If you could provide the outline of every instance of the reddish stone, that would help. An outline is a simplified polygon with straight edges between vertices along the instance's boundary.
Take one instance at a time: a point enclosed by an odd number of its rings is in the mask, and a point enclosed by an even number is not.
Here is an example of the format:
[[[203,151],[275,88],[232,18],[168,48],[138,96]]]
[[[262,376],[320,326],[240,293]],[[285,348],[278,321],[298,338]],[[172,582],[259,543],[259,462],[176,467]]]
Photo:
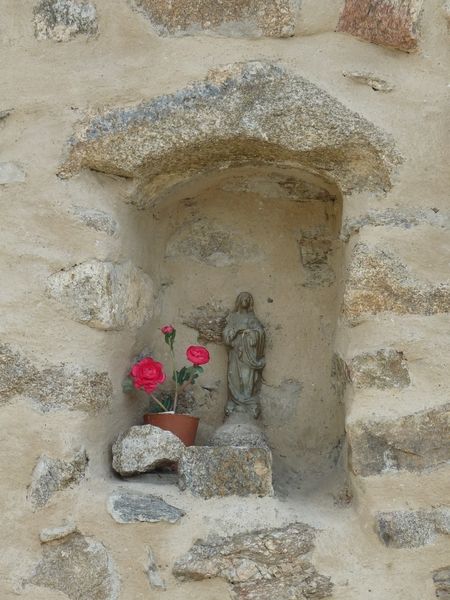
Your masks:
[[[344,9],[341,15],[337,30],[351,34],[374,43],[395,48],[409,52],[417,50],[418,34],[418,24],[424,0],[346,0]]]

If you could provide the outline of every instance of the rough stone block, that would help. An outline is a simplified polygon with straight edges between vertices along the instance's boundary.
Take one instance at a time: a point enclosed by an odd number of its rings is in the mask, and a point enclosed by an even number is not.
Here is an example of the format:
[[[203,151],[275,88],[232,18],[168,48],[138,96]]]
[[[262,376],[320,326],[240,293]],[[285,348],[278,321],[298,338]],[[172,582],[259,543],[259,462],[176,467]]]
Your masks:
[[[426,509],[414,511],[402,511],[384,512],[377,515],[376,527],[378,535],[385,545],[397,548],[411,548],[423,546],[434,542],[438,534],[450,534],[450,511],[447,507],[437,509]]]
[[[62,303],[66,308],[72,318],[91,327],[103,330],[120,330],[126,328],[135,328],[140,326],[152,315],[153,307],[153,285],[149,276],[129,262],[123,264],[95,260],[79,264],[54,274],[49,278],[47,289],[48,295]]]
[[[433,409],[419,412],[395,419],[389,419],[381,421],[367,422],[358,421],[347,424],[347,436],[350,452],[350,466],[355,475],[367,476],[402,470],[415,471],[420,471],[450,462],[450,403]]]
[[[356,388],[375,387],[379,389],[384,389],[393,387],[398,388],[402,388],[410,384],[410,379],[406,360],[402,352],[392,349],[382,349],[374,353],[363,353],[352,358],[349,370],[351,380]]]
[[[424,0],[346,0],[338,26],[338,31],[346,32],[376,44],[393,47],[408,52],[416,50],[418,46],[420,18]]]
[[[107,505],[108,511],[115,521],[122,523],[145,522],[155,522],[166,521],[170,523],[175,523],[185,514],[182,510],[170,505],[160,498],[151,494],[146,494],[136,491],[117,490],[110,495]]]
[[[96,34],[98,29],[97,20],[96,9],[94,4],[88,1],[78,0],[42,0],[34,9],[34,15],[35,35],[38,40],[52,39],[58,42],[64,42],[69,40],[79,34],[92,35]]]
[[[40,508],[45,505],[54,493],[72,487],[80,482],[83,477],[84,477],[88,462],[88,458],[85,450],[81,449],[75,453],[73,457],[67,460],[55,459],[42,455],[39,459],[33,471],[31,484],[28,495],[35,509]]]
[[[85,537],[79,533],[74,533],[61,541],[45,544],[43,548],[43,556],[28,583],[58,591],[63,593],[71,600],[118,600],[120,587],[119,580],[114,564],[105,547],[101,542],[91,537]]]
[[[450,565],[439,569],[433,572],[433,580],[435,587],[436,597],[442,600],[450,600]]]
[[[46,543],[62,539],[73,533],[77,531],[77,526],[73,523],[69,522],[57,527],[43,529],[40,533],[39,538],[42,543]]]
[[[80,222],[96,231],[105,233],[110,236],[114,236],[117,232],[119,227],[118,224],[110,214],[100,210],[82,207],[78,206],[74,206],[72,210],[74,215],[77,217]]]
[[[252,531],[228,537],[217,538],[210,541],[198,540],[187,554],[176,562],[173,571],[175,576],[183,581],[209,579],[215,577],[221,577],[230,583],[234,598],[238,600],[300,600],[308,598],[320,599],[331,597],[333,586],[329,578],[318,573],[310,561],[310,554],[314,547],[315,529],[303,523],[294,523],[282,528]]]
[[[97,413],[108,405],[112,394],[112,385],[107,372],[98,373],[75,365],[61,364],[37,368],[23,354],[12,349],[9,345],[0,343],[0,404],[9,401],[15,396],[24,396],[30,399],[39,410],[43,412],[55,411],[63,409],[83,411],[89,413]]]
[[[152,471],[157,468],[169,465],[179,461],[185,447],[181,440],[172,433],[150,425],[134,426],[118,437],[112,448],[113,458],[113,469],[123,476],[129,476]]]
[[[261,496],[272,495],[272,461],[271,452],[262,448],[236,447],[201,447],[186,447],[179,464],[179,488],[189,490],[192,494],[206,498],[234,495],[241,496],[257,495]]]
[[[227,2],[211,2],[207,0],[192,0],[188,3],[183,0],[173,0],[169,3],[165,0],[136,0],[136,3],[150,19],[158,32],[163,35],[197,35],[202,32],[212,32],[233,37],[287,37],[295,35],[295,25],[296,13],[294,0],[227,0]]]
[[[4,185],[17,183],[21,183],[25,181],[25,174],[23,170],[20,166],[15,163],[11,162],[2,162],[0,165],[0,185]]]
[[[365,315],[383,312],[392,312],[398,314],[418,314],[429,315],[450,312],[450,285],[446,283],[432,285],[417,278],[411,272],[399,259],[379,247],[370,247],[363,243],[358,243],[354,249],[349,268],[349,272],[344,295],[344,314],[352,322],[356,322]]]
[[[199,341],[208,342],[212,342],[222,344],[223,342],[222,336],[229,310],[220,305],[208,303],[195,309],[191,314],[183,317],[183,324],[198,331]]]

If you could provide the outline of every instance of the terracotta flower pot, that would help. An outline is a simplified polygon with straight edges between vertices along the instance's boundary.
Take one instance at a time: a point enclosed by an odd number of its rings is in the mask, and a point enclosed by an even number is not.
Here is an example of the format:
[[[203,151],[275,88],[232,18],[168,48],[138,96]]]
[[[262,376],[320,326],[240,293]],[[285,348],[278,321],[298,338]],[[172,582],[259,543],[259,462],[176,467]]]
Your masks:
[[[199,418],[188,415],[169,413],[146,413],[144,416],[144,423],[152,425],[171,432],[179,438],[186,446],[190,446],[194,445],[199,422]]]

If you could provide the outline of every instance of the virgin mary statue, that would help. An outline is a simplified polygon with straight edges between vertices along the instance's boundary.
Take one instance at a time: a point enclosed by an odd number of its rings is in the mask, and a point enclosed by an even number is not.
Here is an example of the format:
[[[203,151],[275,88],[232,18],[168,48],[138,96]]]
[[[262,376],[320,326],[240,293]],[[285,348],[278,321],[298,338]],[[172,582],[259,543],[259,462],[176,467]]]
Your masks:
[[[229,416],[233,411],[250,413],[256,419],[259,415],[260,411],[258,395],[261,387],[262,371],[265,365],[264,351],[265,347],[265,332],[261,323],[254,314],[254,304],[252,295],[247,292],[241,292],[237,297],[235,305],[235,311],[229,314],[223,333],[224,343],[229,347],[228,364],[228,400],[225,412]]]

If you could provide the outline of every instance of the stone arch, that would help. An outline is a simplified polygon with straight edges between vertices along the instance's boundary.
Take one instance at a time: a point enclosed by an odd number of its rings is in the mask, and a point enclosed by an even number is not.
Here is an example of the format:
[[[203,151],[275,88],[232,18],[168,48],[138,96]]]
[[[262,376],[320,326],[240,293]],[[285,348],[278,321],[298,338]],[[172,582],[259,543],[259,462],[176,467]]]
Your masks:
[[[132,180],[128,201],[142,209],[179,202],[188,186],[197,186],[201,193],[204,182],[215,178],[217,174],[254,168],[267,177],[269,169],[287,172],[297,181],[304,181],[314,189],[315,199],[325,198],[335,209],[334,219],[339,226],[341,198],[363,190],[381,193],[391,187],[391,172],[399,160],[391,138],[312,83],[299,76],[291,74],[279,65],[252,62],[236,64],[209,72],[205,81],[194,84],[176,93],[152,99],[136,106],[113,109],[89,115],[78,125],[69,145],[67,157],[60,169],[59,176],[67,179],[83,169],[87,169]],[[326,264],[330,246],[338,237],[340,229],[337,225],[333,231],[334,238],[325,240],[305,237],[305,261],[311,260],[312,268]],[[347,377],[344,366],[330,355],[328,364],[336,394],[341,400]],[[340,439],[337,431],[333,439],[338,452]],[[290,393],[291,382],[286,384],[281,393]],[[154,260],[163,259],[165,254],[156,254]],[[162,281],[154,281],[155,289],[159,289]],[[333,336],[338,317],[334,314]],[[294,383],[292,394],[299,392]],[[340,427],[343,434],[342,418]]]

